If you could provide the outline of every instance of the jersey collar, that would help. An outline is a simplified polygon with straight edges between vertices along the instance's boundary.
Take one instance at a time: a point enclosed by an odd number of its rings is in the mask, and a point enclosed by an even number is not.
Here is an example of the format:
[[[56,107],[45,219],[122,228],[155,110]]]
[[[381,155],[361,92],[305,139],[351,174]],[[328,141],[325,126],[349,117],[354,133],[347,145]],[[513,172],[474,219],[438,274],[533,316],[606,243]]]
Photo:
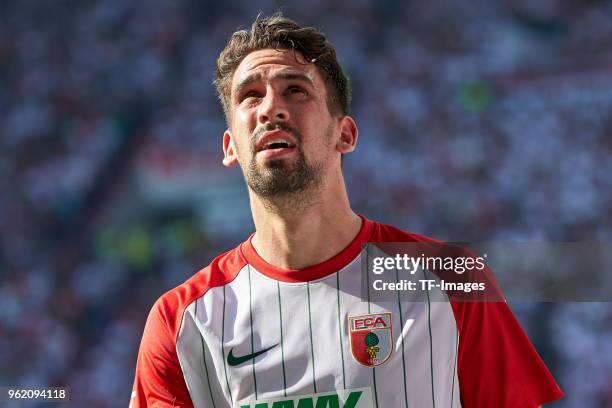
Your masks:
[[[302,269],[285,269],[279,268],[265,261],[256,251],[251,242],[254,234],[251,235],[248,240],[242,243],[240,247],[242,253],[249,264],[253,266],[256,270],[273,279],[281,281],[295,283],[311,281],[319,279],[336,272],[342,269],[357,257],[362,248],[362,244],[369,242],[373,232],[375,223],[361,215],[359,215],[362,220],[362,224],[360,230],[352,241],[341,251],[331,258],[321,263]]]

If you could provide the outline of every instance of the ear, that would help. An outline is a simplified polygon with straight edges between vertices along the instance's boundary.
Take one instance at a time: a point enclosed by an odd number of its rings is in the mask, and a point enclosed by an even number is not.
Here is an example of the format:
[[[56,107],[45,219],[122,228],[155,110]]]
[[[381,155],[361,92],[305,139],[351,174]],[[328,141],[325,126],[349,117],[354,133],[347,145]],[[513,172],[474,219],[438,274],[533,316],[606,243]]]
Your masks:
[[[352,117],[345,115],[340,119],[341,131],[340,137],[336,145],[336,150],[341,153],[344,154],[352,152],[355,149],[358,137],[358,131],[356,123]]]
[[[237,154],[233,139],[229,130],[229,129],[224,132],[223,137],[223,149],[224,157],[222,161],[223,165],[227,167],[232,167],[238,163]]]

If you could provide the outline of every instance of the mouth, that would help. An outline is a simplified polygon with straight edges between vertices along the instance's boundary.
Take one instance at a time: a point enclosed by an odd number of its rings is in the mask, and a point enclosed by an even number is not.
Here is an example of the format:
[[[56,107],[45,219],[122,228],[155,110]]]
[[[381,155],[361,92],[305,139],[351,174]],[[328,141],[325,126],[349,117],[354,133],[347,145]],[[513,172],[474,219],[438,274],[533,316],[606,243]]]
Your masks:
[[[256,144],[256,155],[266,158],[276,157],[282,155],[287,154],[295,150],[296,144],[288,132],[281,131],[274,131],[270,132],[265,132]]]
[[[295,145],[285,140],[280,139],[276,139],[269,142],[264,145],[259,151],[271,150],[278,149],[287,148],[291,148],[295,147]]]
[[[296,149],[294,145],[292,145],[277,143],[278,144],[273,144],[269,147],[259,151],[256,156],[265,159],[279,158],[283,156],[287,156],[293,153]]]

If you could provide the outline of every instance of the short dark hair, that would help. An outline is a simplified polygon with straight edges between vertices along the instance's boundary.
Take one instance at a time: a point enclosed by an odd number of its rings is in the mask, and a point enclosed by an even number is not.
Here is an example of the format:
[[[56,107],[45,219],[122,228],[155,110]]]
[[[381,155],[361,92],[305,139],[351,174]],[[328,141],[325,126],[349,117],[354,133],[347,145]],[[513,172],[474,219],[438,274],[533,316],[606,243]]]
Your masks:
[[[326,38],[324,34],[312,27],[303,27],[291,20],[283,16],[280,11],[268,17],[262,18],[258,16],[252,25],[250,31],[241,30],[234,33],[217,59],[214,83],[228,122],[230,117],[231,80],[235,71],[243,59],[251,52],[263,49],[292,49],[301,53],[306,60],[315,64],[324,78],[328,95],[327,101],[328,109],[332,115],[349,115],[351,96],[351,91],[349,82],[338,61],[334,47]]]

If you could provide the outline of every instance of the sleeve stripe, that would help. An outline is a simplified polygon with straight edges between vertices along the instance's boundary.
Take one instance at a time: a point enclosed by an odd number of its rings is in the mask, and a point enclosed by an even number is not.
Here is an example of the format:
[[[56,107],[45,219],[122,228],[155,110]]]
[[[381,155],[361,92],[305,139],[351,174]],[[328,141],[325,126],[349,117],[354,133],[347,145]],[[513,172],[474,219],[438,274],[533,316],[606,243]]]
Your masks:
[[[402,306],[400,297],[400,293],[401,292],[397,291],[398,306],[400,323],[400,331],[402,351],[401,352],[402,358],[403,380],[404,391],[405,401],[405,407],[408,408],[407,390],[407,386],[406,384],[407,380],[406,375],[405,358],[404,353],[404,337],[403,330],[404,322],[402,312]],[[399,282],[399,273],[396,267],[395,271],[396,273],[396,282]]]
[[[221,348],[225,378],[228,393],[229,393],[230,400],[233,406],[233,398],[231,390],[227,373],[227,367],[226,358],[223,346],[225,343],[225,320],[226,298],[226,287],[224,284],[223,289],[223,296],[222,319],[221,342]]]
[[[250,323],[251,341],[251,353],[255,353],[254,346],[254,339],[253,322],[252,299],[251,269],[249,264],[248,267],[248,275],[249,297]],[[255,366],[255,357],[252,360],[252,369],[254,384],[254,389],[255,399],[258,400],[257,382]]]
[[[313,342],[312,323],[311,312],[310,289],[310,284],[308,281],[306,286],[307,290],[308,311],[309,321],[310,343],[311,347],[312,369],[313,381],[314,393],[317,393],[316,381],[315,368],[314,347]]]
[[[372,371],[373,383],[375,402],[375,406],[378,408],[378,396],[377,392],[376,373],[376,367],[372,367]],[[369,274],[367,272],[366,274],[367,296],[368,309],[368,313],[371,313],[370,292]],[[366,246],[366,263],[368,266],[370,261],[369,258],[369,246]]]
[[[340,347],[340,354],[342,366],[343,384],[343,388],[346,389],[345,369],[344,358],[343,346],[342,335],[341,316],[340,299],[340,288],[339,273],[336,273],[337,293],[338,317],[338,332]]]
[[[430,366],[431,382],[432,400],[433,408],[435,408],[435,394],[433,362],[433,341],[432,337],[431,314],[431,305],[429,293],[429,288],[426,292],[427,294],[428,318],[429,346],[430,344]],[[423,271],[424,276],[426,280],[427,278],[426,272],[424,269]]]
[[[284,395],[286,398],[287,394],[286,372],[285,367],[284,346],[283,331],[282,308],[281,294],[280,289],[280,284],[277,280],[278,305],[279,303],[279,316],[280,336],[281,354],[281,358],[283,377],[283,385]]]
[[[212,390],[210,382],[210,378],[208,370],[208,366],[206,360],[206,358],[207,350],[205,345],[203,336],[200,333],[200,337],[201,343],[203,356],[204,370],[207,382],[211,400],[212,402],[213,408],[216,408],[215,404]],[[194,307],[194,313],[197,319],[197,306],[199,302],[201,299],[197,301],[196,300]]]

